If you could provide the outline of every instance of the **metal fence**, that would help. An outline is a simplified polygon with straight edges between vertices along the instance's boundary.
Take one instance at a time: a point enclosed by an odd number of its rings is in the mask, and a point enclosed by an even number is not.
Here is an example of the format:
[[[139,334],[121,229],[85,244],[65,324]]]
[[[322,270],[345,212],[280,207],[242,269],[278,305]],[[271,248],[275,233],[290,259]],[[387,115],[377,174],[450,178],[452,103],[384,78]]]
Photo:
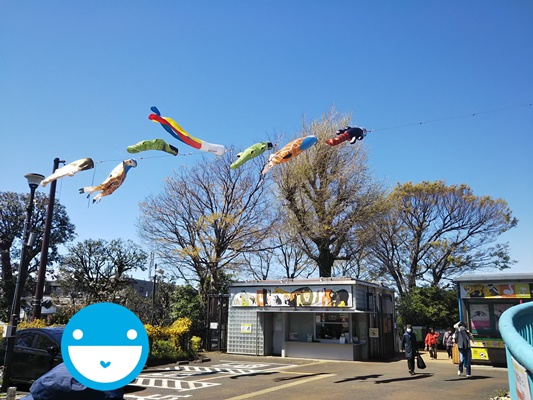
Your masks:
[[[499,329],[502,337],[505,343],[507,360],[509,385],[510,395],[513,400],[532,399],[533,379],[532,380],[533,366],[533,302],[528,302],[510,308],[501,315],[499,322]]]

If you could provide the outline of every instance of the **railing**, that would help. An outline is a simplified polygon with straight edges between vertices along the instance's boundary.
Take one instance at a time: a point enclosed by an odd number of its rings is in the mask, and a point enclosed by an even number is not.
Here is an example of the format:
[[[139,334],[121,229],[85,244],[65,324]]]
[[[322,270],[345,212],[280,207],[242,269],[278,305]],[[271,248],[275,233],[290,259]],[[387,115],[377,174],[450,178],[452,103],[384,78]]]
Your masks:
[[[513,400],[526,399],[532,399],[533,389],[533,301],[511,307],[501,315],[499,322],[499,330],[505,343],[507,360],[509,385],[510,395]]]

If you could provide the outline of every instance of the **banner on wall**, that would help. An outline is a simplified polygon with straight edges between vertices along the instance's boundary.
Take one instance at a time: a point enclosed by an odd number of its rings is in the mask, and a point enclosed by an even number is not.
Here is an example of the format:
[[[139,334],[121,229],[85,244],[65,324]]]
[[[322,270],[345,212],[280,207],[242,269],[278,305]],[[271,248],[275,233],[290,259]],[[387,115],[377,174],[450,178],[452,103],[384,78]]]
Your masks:
[[[510,283],[506,284],[498,283],[480,283],[470,284],[460,283],[460,292],[461,298],[533,298],[533,283]]]
[[[489,311],[489,304],[470,304],[470,313],[471,325],[473,330],[488,329],[491,327]]]
[[[263,288],[258,287],[244,288],[231,288],[230,299],[231,306],[250,307],[339,307],[353,307],[353,301],[351,291],[351,286],[333,285],[325,285],[322,287],[300,287],[295,289],[294,286],[279,286]]]
[[[471,343],[472,348],[476,347],[481,348],[505,348],[505,344],[503,340],[499,339],[480,339],[476,340],[472,340]]]

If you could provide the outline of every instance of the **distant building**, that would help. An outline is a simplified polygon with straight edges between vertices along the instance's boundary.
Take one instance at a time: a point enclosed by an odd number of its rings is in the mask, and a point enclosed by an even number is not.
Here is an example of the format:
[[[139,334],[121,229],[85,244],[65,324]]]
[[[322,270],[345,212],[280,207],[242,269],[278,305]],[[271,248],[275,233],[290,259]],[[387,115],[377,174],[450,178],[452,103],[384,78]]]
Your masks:
[[[57,306],[62,306],[80,303],[85,299],[85,293],[75,288],[70,288],[66,290],[62,287],[58,281],[45,281],[43,292],[43,306],[41,312],[43,316],[51,315],[57,311]],[[131,279],[131,285],[138,294],[144,297],[153,297],[154,281],[150,280]],[[26,292],[23,296],[27,303],[27,304],[31,304],[33,300],[33,293]],[[49,304],[49,308],[45,306]]]

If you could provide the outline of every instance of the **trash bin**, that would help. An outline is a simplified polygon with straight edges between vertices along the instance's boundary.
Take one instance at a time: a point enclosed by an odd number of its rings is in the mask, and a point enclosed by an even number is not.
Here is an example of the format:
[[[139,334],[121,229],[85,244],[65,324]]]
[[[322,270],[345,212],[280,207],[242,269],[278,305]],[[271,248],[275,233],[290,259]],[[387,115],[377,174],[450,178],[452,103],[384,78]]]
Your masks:
[[[459,351],[457,346],[458,345],[454,343],[453,345],[452,352],[452,362],[455,364],[459,364],[460,362],[460,358]]]

